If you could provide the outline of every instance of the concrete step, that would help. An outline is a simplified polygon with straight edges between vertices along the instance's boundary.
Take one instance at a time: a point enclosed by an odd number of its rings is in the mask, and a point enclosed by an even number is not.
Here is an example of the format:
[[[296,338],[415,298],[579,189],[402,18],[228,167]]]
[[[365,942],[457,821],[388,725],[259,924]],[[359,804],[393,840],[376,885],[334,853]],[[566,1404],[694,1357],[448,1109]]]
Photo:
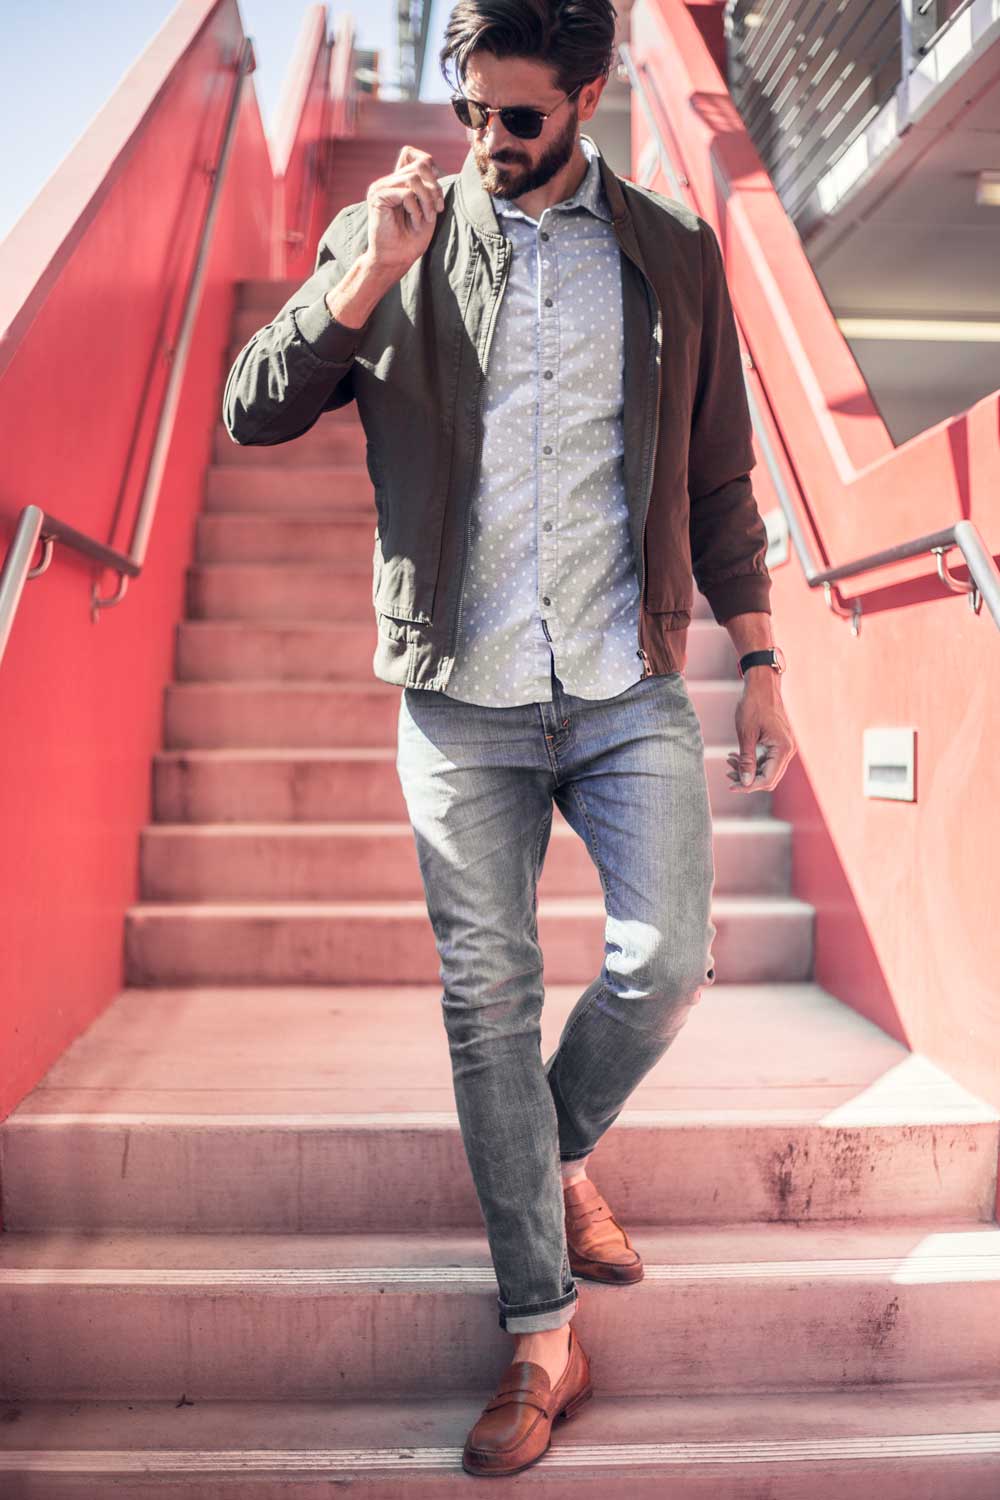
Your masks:
[[[1000,1383],[887,1388],[879,1384],[835,1391],[646,1396],[609,1394],[597,1385],[600,1351],[589,1349],[596,1394],[571,1420],[554,1424],[550,1450],[508,1484],[553,1500],[751,1500],[843,1500],[847,1494],[877,1494],[880,1500],[995,1500],[1000,1486]],[[487,1383],[446,1398],[422,1395],[390,1400],[135,1402],[17,1402],[0,1408],[0,1474],[5,1500],[65,1500],[108,1495],[120,1500],[217,1500],[231,1492],[243,1500],[313,1500],[341,1485],[370,1500],[443,1500],[466,1495],[475,1480],[460,1465],[465,1438],[495,1388]]]
[[[349,573],[330,565],[204,564],[188,567],[186,577],[186,616],[191,619],[240,620],[308,625],[319,621],[360,622],[367,618],[374,622],[372,607],[373,581],[371,574]]]
[[[324,413],[309,430],[295,438],[275,444],[239,444],[234,441],[220,417],[214,432],[212,462],[235,467],[253,467],[262,463],[272,465],[276,462],[288,467],[314,467],[318,465],[357,466],[365,462],[365,435],[360,423],[326,422]]]
[[[207,468],[204,493],[204,511],[210,513],[243,514],[279,514],[287,510],[335,515],[343,509],[366,509],[374,522],[376,515],[373,486],[365,464],[328,464],[290,467],[282,463],[280,451],[270,449],[271,461],[255,466],[213,465]]]
[[[164,743],[167,748],[276,748],[347,745],[373,746],[395,742],[402,688],[374,677],[363,681],[332,681],[172,682],[165,687]],[[739,681],[694,681],[687,688],[701,724],[704,743],[735,743],[734,712],[742,689]],[[359,575],[316,567],[299,569],[303,609],[314,602],[317,575],[321,575],[329,589],[328,607],[358,602],[357,595],[366,587],[370,601],[371,581]],[[262,575],[262,593],[267,576],[278,569],[218,565],[209,570],[215,575],[245,575],[255,571]],[[239,599],[232,593],[233,609],[257,607],[262,617],[272,598],[249,599],[244,592]],[[342,612],[348,619],[362,612],[356,607]]]
[[[361,571],[371,576],[376,525],[369,506],[351,512],[345,507],[328,516],[290,511],[267,515],[202,514],[196,517],[194,560],[203,563],[326,563],[345,571]]]
[[[321,900],[418,898],[423,892],[414,839],[408,820],[392,822],[198,824],[147,825],[140,837],[140,894],[146,901]],[[792,824],[773,819],[719,818],[714,823],[715,890],[721,895],[783,895],[789,892]],[[601,881],[585,844],[557,807],[539,886],[540,896],[601,896]]]
[[[6,1340],[0,1395],[7,1399],[226,1400],[378,1398],[483,1387],[509,1361],[510,1337],[497,1325],[497,1283],[484,1233],[422,1233],[392,1234],[8,1234],[0,1237],[0,1292]],[[595,1356],[605,1392],[671,1395],[823,1389],[898,1382],[995,1380],[1000,1366],[1000,1226],[941,1218],[930,1233],[909,1222],[837,1225],[628,1226],[645,1262],[645,1280],[628,1288],[581,1281],[576,1333]]]
[[[224,620],[189,620],[177,622],[176,678],[184,681],[243,680],[361,680],[371,672],[376,640],[376,624],[372,610],[362,622],[300,622],[294,625]],[[713,622],[693,621],[688,638],[688,659],[686,673],[689,683],[705,678],[734,678],[735,653],[728,634]]]
[[[438,983],[421,986],[133,989],[121,993],[0,1127],[7,1229],[282,1232],[482,1230],[482,1221],[459,1130]],[[907,1219],[929,1236],[939,1216],[992,1222],[999,1113],[815,984],[719,984],[694,1007],[682,1031],[642,1081],[595,1151],[591,1173],[626,1224],[815,1223]],[[547,983],[541,1017],[541,1057],[553,1053],[581,988]]]
[[[355,819],[381,821],[408,818],[397,773],[395,745],[303,749],[188,749],[155,751],[153,762],[153,816],[158,822],[189,823],[269,821],[300,823],[343,820],[346,814]],[[713,814],[750,819],[769,817],[774,794],[729,795],[725,746],[707,746],[705,764]]]
[[[423,897],[413,901],[209,902],[135,903],[125,912],[125,982],[141,986],[217,984],[331,984],[430,983],[439,975],[439,960]],[[712,946],[718,977],[728,982],[801,980],[812,974],[814,909],[809,903],[783,896],[715,896],[710,912],[718,931]],[[538,925],[547,978],[554,983],[586,983],[600,970],[604,955],[605,911],[602,899],[561,897],[539,902]]]

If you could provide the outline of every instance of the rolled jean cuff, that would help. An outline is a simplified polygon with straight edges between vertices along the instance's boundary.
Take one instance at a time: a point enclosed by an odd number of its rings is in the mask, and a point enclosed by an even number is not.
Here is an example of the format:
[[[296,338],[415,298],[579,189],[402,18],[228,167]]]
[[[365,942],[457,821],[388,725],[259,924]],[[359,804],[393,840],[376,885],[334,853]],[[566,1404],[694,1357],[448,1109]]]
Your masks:
[[[570,1290],[558,1298],[538,1303],[517,1305],[505,1304],[498,1295],[499,1327],[511,1333],[525,1333],[553,1329],[563,1326],[575,1314],[579,1293],[574,1281]]]

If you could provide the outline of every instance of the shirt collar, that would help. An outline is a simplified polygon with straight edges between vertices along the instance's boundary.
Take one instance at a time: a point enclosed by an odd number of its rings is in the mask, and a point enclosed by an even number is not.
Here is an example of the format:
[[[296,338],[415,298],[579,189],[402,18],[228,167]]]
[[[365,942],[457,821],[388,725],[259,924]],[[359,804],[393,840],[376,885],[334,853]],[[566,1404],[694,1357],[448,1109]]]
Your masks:
[[[551,207],[562,210],[569,210],[582,206],[595,216],[610,222],[612,218],[603,185],[600,167],[600,152],[591,138],[581,133],[580,140],[581,148],[588,159],[588,167],[577,189],[571,197]],[[511,200],[491,195],[494,211],[499,216],[519,217],[527,220],[528,216]]]

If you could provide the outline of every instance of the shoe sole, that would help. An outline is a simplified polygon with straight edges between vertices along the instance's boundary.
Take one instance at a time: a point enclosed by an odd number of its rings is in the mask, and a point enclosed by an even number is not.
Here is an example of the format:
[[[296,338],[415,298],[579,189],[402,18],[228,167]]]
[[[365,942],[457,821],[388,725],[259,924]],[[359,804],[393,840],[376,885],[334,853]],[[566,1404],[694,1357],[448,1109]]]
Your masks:
[[[571,1259],[570,1270],[573,1275],[589,1281],[607,1285],[626,1285],[633,1284],[643,1279],[644,1275],[644,1268],[641,1263],[637,1268],[631,1267],[625,1269],[633,1273],[637,1270],[638,1274],[633,1274],[609,1277],[594,1273],[588,1270],[578,1269]]]
[[[490,1469],[469,1467],[463,1454],[463,1470],[478,1477],[505,1477],[522,1471],[540,1461],[549,1450],[551,1443],[551,1427],[550,1440],[538,1454],[524,1463],[511,1467],[500,1469],[494,1468]],[[552,1427],[561,1419],[568,1420],[594,1393],[594,1388],[591,1382],[553,1416]]]

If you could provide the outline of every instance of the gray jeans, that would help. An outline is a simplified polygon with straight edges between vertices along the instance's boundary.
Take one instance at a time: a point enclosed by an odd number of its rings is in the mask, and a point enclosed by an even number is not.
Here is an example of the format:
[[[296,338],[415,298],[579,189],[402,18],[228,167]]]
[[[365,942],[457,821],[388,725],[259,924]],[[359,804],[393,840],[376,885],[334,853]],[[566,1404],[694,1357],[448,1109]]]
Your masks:
[[[586,1156],[678,1033],[703,988],[715,982],[710,909],[715,878],[712,825],[701,727],[682,672],[648,676],[610,699],[590,700],[567,694],[553,671],[553,701],[500,708],[466,703],[434,690],[405,688],[401,696],[396,765],[413,830],[429,915],[440,959],[441,996],[459,1123],[497,1275],[500,1327],[512,1333],[558,1328],[574,1315],[578,1294],[568,1260],[560,1162]],[[537,937],[537,884],[551,831],[553,800],[585,843],[600,876],[606,908],[604,964],[566,1020],[557,1050],[542,1064],[543,955]]]

